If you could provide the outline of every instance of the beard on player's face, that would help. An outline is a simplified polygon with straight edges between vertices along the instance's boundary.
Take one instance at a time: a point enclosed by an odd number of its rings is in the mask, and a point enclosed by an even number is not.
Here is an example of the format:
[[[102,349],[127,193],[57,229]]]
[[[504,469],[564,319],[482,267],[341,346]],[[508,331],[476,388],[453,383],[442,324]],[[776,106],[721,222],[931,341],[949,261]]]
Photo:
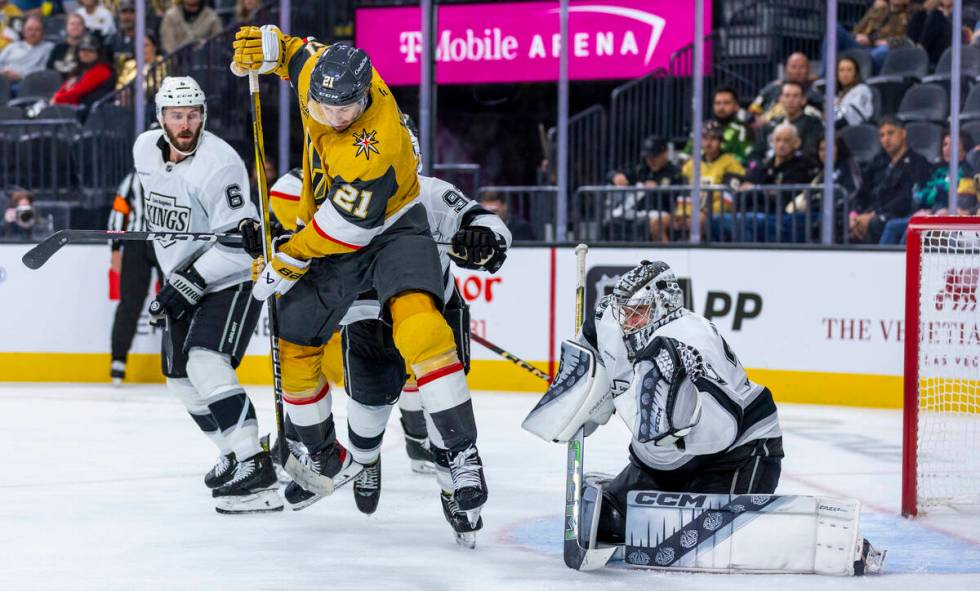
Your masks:
[[[177,150],[183,152],[189,152],[193,150],[197,144],[200,135],[201,127],[199,124],[195,130],[184,126],[175,132],[168,128],[164,128],[170,142]]]

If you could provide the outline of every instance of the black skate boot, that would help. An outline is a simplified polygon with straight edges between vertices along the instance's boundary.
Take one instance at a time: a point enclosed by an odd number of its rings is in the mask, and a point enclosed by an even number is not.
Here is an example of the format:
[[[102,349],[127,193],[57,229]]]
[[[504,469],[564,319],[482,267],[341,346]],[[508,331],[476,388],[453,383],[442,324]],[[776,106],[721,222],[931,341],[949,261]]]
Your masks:
[[[374,463],[365,465],[363,472],[354,480],[353,487],[352,486],[356,505],[360,512],[368,515],[372,514],[376,511],[379,501],[381,489],[381,466],[379,457]]]
[[[210,471],[205,475],[204,482],[209,489],[215,489],[225,484],[233,478],[237,463],[233,452],[226,455],[220,455],[217,461]]]
[[[211,491],[215,500],[217,512],[226,514],[281,511],[284,507],[277,491],[277,482],[274,468],[268,452],[263,451],[247,459],[237,462],[233,477],[224,485]]]
[[[481,459],[475,445],[471,445],[459,451],[445,451],[443,464],[449,467],[455,500],[461,510],[468,511],[477,509],[485,503],[488,495]]]
[[[343,486],[360,475],[364,468],[361,464],[353,461],[348,452],[338,441],[319,451],[300,458],[301,462],[310,468],[313,472],[333,479],[333,488]],[[288,484],[284,493],[293,510],[298,510],[306,507],[318,501],[323,495],[305,489],[295,481]]]
[[[121,360],[114,360],[111,362],[110,375],[113,386],[117,387],[120,386],[125,378],[126,362]]]
[[[423,474],[431,474],[435,472],[434,462],[434,458],[428,437],[418,438],[406,433],[405,436],[407,454],[410,459],[411,470],[416,473]]]
[[[442,491],[440,498],[445,518],[454,531],[456,541],[460,546],[472,549],[476,546],[476,532],[483,527],[482,517],[478,515],[479,509],[468,511],[461,510],[453,495],[446,491]],[[474,510],[477,514],[475,522],[470,521]]]
[[[275,467],[279,483],[282,484],[288,484],[293,481],[281,464],[281,460],[283,453],[281,449],[282,442],[285,441],[290,453],[302,462],[304,457],[309,455],[305,447],[301,442],[285,437],[280,438],[278,437],[269,449],[272,460]]]

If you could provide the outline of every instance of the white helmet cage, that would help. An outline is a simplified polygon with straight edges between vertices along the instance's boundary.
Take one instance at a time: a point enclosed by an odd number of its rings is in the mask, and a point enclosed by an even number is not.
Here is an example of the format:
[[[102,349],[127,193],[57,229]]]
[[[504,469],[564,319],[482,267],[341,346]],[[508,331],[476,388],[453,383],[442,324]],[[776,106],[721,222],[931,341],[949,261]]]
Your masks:
[[[157,120],[164,132],[164,136],[169,143],[169,138],[166,133],[163,118],[164,109],[168,107],[189,107],[200,106],[202,110],[202,118],[201,133],[205,129],[207,117],[207,107],[205,93],[194,79],[188,76],[178,77],[170,76],[163,80],[155,96],[156,114]],[[196,151],[196,147],[189,153],[177,151],[186,156]]]
[[[665,262],[657,261],[653,262],[642,261],[640,265],[622,275],[613,290],[611,303],[613,313],[625,336],[631,335],[649,327],[656,328],[673,318],[673,314],[683,306],[683,295],[674,273]]]

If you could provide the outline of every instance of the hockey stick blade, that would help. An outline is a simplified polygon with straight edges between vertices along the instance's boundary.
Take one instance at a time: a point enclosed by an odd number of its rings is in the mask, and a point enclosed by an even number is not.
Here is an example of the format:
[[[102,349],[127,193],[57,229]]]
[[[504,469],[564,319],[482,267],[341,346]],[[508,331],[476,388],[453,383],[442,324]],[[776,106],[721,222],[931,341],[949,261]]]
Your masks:
[[[564,542],[563,551],[564,563],[570,568],[581,571],[591,571],[603,568],[615,552],[617,547],[593,549],[586,548],[580,545],[581,517],[584,435],[581,428],[568,444],[567,470],[572,475],[567,480]]]
[[[242,239],[240,234],[224,234],[177,232],[139,232],[67,229],[58,231],[28,251],[22,258],[23,264],[33,270],[39,269],[56,253],[63,247],[70,244],[101,244],[112,240],[135,241],[153,241],[166,242],[185,241],[210,243],[215,242],[230,246],[240,246]]]
[[[334,491],[334,481],[330,478],[314,471],[309,467],[299,461],[291,452],[283,465],[284,471],[305,490],[326,496],[331,495]]]

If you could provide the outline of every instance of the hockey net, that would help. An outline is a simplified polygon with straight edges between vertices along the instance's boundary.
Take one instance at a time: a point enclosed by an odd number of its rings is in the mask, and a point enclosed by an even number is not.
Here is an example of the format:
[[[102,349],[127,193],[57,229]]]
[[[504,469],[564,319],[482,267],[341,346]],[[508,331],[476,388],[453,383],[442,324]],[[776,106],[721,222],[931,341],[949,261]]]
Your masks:
[[[932,216],[913,218],[908,228],[907,249],[905,344],[905,384],[903,458],[903,515],[913,516],[930,508],[943,506],[974,511],[980,508],[980,325],[980,310],[977,299],[980,282],[980,218]]]

